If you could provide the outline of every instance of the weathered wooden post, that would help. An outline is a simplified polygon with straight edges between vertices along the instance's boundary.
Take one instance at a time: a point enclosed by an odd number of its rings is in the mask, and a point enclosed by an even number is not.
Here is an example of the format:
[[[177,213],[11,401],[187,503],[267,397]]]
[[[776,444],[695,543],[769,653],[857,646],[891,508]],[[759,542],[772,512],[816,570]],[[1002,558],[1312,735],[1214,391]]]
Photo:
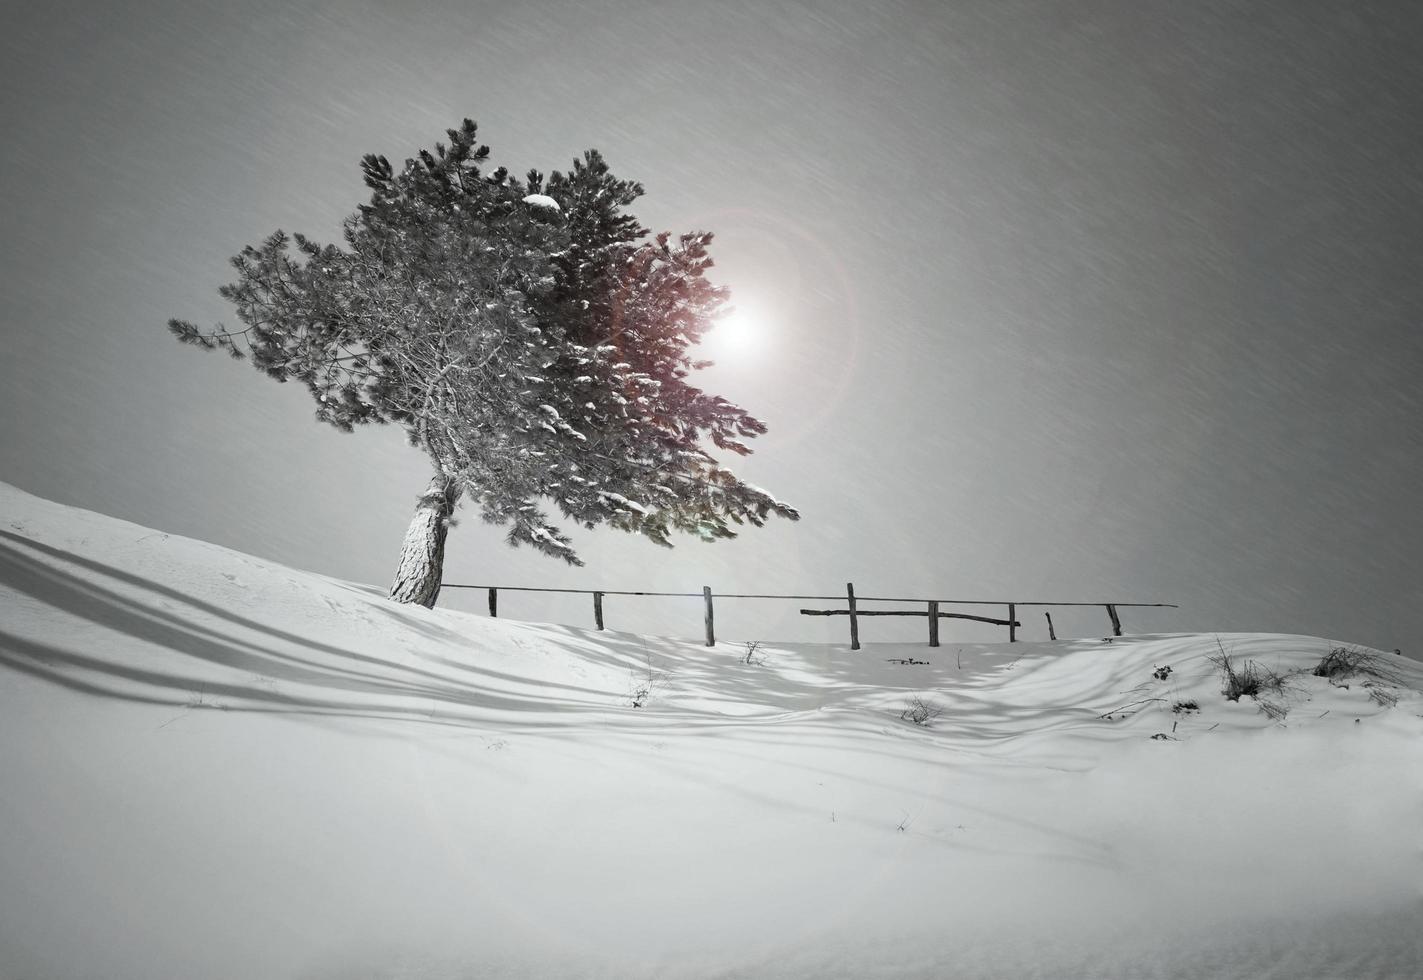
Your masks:
[[[1013,603],[1008,603],[1008,617],[1009,637],[1010,643],[1016,642],[1016,605]]]
[[[703,586],[703,593],[705,609],[705,626],[706,646],[711,647],[715,645],[713,599],[710,586]]]
[[[596,590],[593,594],[595,623],[597,630],[604,630],[604,621],[602,600],[605,593]]]
[[[1105,607],[1109,614],[1112,624],[1114,636],[1121,637],[1122,633],[1121,625],[1116,608],[1114,604],[1107,604]]]
[[[1047,624],[1049,632],[1050,640],[1056,641],[1056,637],[1050,612],[1045,612],[1045,616],[1047,620]]]
[[[492,587],[488,589],[488,601],[489,615],[492,617],[497,617],[497,588]]]
[[[847,591],[851,642],[851,650],[860,650],[858,630],[858,617],[856,600],[852,583],[847,583]]]
[[[928,606],[929,647],[939,647],[939,602],[930,600]]]

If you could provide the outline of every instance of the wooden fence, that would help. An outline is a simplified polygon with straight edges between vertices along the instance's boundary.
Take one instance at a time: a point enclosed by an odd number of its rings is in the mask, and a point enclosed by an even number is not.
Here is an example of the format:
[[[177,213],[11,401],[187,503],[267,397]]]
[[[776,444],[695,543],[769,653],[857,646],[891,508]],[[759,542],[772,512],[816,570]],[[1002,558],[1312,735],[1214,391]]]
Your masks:
[[[1118,610],[1122,608],[1179,608],[1168,603],[1000,601],[978,600],[950,600],[856,596],[853,583],[847,583],[845,596],[736,594],[720,593],[720,598],[846,602],[846,608],[824,609],[801,609],[800,614],[810,616],[848,616],[851,649],[860,650],[859,623],[860,618],[881,616],[926,617],[928,626],[928,646],[939,647],[939,619],[957,619],[1007,626],[1009,642],[1017,642],[1017,630],[1023,625],[1017,618],[1019,608],[1027,607],[1100,607],[1107,610],[1114,636],[1123,635]],[[708,585],[700,593],[600,590],[475,585],[442,583],[442,588],[487,590],[489,616],[498,616],[498,591],[536,592],[591,595],[596,630],[605,629],[603,600],[606,595],[625,596],[703,598],[705,642],[708,647],[715,644],[714,617],[714,594]],[[1003,606],[1007,611],[1007,619],[943,611],[939,607],[948,605]],[[923,609],[866,610],[858,606],[867,603],[910,603],[924,605]],[[1050,638],[1057,639],[1050,613],[1045,612]]]

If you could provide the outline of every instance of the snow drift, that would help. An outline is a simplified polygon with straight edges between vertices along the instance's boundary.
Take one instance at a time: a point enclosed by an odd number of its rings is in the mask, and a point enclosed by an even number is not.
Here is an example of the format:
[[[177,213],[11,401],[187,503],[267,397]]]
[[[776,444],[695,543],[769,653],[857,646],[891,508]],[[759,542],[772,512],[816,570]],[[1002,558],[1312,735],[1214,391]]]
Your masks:
[[[829,647],[766,644],[746,663],[746,648],[522,623],[389,604],[379,592],[51,503],[0,484],[0,978],[924,977],[1414,977],[1423,974],[1423,696],[1420,664],[1377,651],[1361,673],[1324,678],[1309,673],[1338,640],[1258,634],[1144,636],[1037,644]],[[1280,678],[1258,698],[1223,698],[1220,655]]]

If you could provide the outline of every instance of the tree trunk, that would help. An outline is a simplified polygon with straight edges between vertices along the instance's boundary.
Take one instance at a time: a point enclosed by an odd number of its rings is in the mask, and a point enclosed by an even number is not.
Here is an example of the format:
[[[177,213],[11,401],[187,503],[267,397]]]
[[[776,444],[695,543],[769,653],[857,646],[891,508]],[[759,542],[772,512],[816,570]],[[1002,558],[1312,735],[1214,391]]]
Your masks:
[[[428,608],[434,608],[439,594],[442,575],[444,547],[450,518],[460,492],[454,481],[443,475],[436,475],[420,498],[403,542],[398,570],[389,597],[395,602],[420,604]]]

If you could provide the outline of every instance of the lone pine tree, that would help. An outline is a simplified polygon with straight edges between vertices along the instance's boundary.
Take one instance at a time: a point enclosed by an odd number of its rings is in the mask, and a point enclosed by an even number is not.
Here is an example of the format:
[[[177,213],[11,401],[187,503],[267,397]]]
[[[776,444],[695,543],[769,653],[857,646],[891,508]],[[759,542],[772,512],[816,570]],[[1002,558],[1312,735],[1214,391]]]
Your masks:
[[[688,384],[689,373],[708,365],[690,353],[728,299],[726,289],[707,282],[709,232],[654,236],[623,210],[644,192],[639,184],[615,178],[598,152],[591,149],[566,172],[513,178],[503,167],[483,173],[490,149],[476,142],[476,124],[467,119],[431,152],[423,149],[397,172],[383,156],[367,155],[361,163],[371,198],[344,222],[344,248],[278,232],[233,258],[239,279],[220,290],[245,328],[204,331],[187,321],[171,320],[168,327],[180,341],[246,359],[276,381],[301,381],[317,403],[316,418],[346,432],[367,423],[397,423],[429,458],[433,472],[404,540],[391,599],[433,606],[439,594],[446,530],[461,497],[476,503],[485,521],[508,527],[507,540],[580,565],[570,541],[539,505],[542,500],[585,528],[606,524],[668,545],[674,529],[712,540],[735,536],[730,525],[762,525],[770,513],[797,520],[798,512],[722,467],[702,444],[745,456],[745,440],[767,431],[764,424],[737,406]]]

